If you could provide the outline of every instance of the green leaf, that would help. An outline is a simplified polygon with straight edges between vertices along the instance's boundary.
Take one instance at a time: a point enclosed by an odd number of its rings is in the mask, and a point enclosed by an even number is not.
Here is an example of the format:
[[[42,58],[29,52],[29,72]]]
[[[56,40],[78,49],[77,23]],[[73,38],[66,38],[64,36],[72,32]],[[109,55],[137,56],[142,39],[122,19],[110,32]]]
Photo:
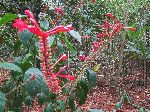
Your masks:
[[[121,102],[117,102],[115,105],[115,109],[117,110],[121,109],[122,103]]]
[[[95,109],[92,109],[88,110],[88,112],[105,112],[103,110]]]
[[[75,110],[75,104],[74,99],[74,95],[70,94],[70,96],[68,100],[68,104],[72,111]]]
[[[81,105],[85,103],[87,97],[88,91],[88,84],[86,80],[80,80],[77,82],[77,86],[75,94],[79,102],[79,105]]]
[[[45,102],[47,96],[46,96],[44,92],[41,92],[38,96],[38,104],[41,105]]]
[[[15,71],[22,73],[22,69],[18,66],[12,63],[5,62],[1,62],[3,63],[0,63],[0,68],[3,68]]]
[[[33,99],[32,97],[28,95],[25,99],[25,102],[24,102],[27,107],[28,105],[28,107],[32,105]]]
[[[52,36],[48,38],[50,48],[52,46],[55,40],[55,36]]]
[[[12,14],[8,13],[4,15],[0,20],[0,27],[2,24],[6,24],[5,23],[13,20],[18,17],[16,14]]]
[[[49,26],[49,24],[48,20],[44,19],[41,21],[40,22],[40,27],[46,30],[48,30]]]
[[[91,87],[95,87],[96,85],[96,74],[92,69],[88,69],[88,71],[87,75],[88,81],[91,86]]]
[[[82,43],[80,34],[77,32],[73,30],[72,30],[69,32],[71,35],[72,36],[78,41],[81,43]]]
[[[24,29],[23,31],[19,33],[19,37],[20,41],[24,44],[28,44],[26,43],[31,39],[33,35],[28,29]]]
[[[65,52],[64,51],[63,44],[62,46],[61,42],[57,41],[58,52],[61,53]]]
[[[44,79],[41,71],[37,68],[30,68],[25,72],[24,79],[23,78],[24,82],[27,81],[28,81],[25,86],[26,90],[27,91],[29,95],[34,96],[36,96],[39,92],[40,94],[41,89],[44,84]],[[33,74],[35,75],[35,79],[33,80],[30,79]]]
[[[143,109],[142,107],[137,110],[140,112],[145,112],[144,107]]]
[[[4,110],[5,105],[6,101],[6,98],[4,93],[0,91],[0,112],[3,112]]]
[[[58,103],[57,109],[61,111],[64,111],[65,109],[65,102],[62,100],[57,100],[57,105]]]
[[[48,105],[47,103],[46,109],[45,107],[44,112],[55,112],[54,109],[54,108],[52,104],[53,103],[49,103]]]
[[[71,44],[71,42],[66,38],[65,37],[65,42],[67,46],[74,55],[77,55],[77,51],[73,48],[73,44]]]

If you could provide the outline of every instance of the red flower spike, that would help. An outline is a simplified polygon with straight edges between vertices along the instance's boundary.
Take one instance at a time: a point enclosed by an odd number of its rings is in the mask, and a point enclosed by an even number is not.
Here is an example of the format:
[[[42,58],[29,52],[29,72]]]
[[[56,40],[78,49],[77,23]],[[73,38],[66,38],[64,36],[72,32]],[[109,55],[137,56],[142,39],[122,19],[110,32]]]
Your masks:
[[[31,11],[27,10],[25,10],[24,13],[30,18],[34,19],[34,17]]]
[[[58,75],[59,77],[69,79],[71,81],[75,80],[75,76],[67,75]]]
[[[35,20],[34,16],[33,15],[29,10],[25,10],[25,13],[28,17],[28,21],[30,21],[31,25],[29,25],[24,21],[19,18],[20,19],[15,19],[15,23],[14,21],[13,25],[16,29],[17,28],[20,32],[24,30],[25,29],[27,29],[34,34],[38,36],[39,36],[40,42],[39,46],[40,46],[39,50],[41,62],[40,64],[41,66],[41,70],[44,76],[46,82],[52,92],[59,93],[61,88],[60,87],[59,85],[60,81],[53,72],[52,68],[60,61],[62,60],[66,60],[67,58],[67,56],[65,54],[59,58],[57,62],[51,67],[50,62],[49,48],[48,41],[47,37],[60,32],[68,32],[73,29],[72,25],[65,26],[61,25],[54,28],[50,30],[45,32],[41,30],[39,26]],[[71,80],[72,80],[75,78],[67,76],[65,76]],[[34,75],[33,77],[30,79],[34,79]],[[57,74],[58,76],[59,74],[59,73]],[[64,68],[66,68],[65,66]],[[60,70],[59,72],[61,72]],[[63,75],[62,77],[64,77]]]

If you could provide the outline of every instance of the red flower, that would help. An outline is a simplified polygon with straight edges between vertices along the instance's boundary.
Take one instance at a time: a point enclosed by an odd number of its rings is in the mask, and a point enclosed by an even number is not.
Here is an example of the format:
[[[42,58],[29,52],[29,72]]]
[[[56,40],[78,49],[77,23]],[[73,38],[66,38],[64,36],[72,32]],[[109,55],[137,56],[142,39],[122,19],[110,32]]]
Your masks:
[[[136,31],[137,29],[133,27],[124,27],[124,29],[127,29],[132,31]]]
[[[96,52],[99,47],[100,47],[101,43],[99,42],[93,42],[94,46],[93,44],[93,52]]]
[[[91,37],[92,36],[88,36],[84,35],[86,36],[82,36],[82,38],[87,39]]]
[[[20,19],[15,19],[15,23],[13,23],[13,27],[17,28],[20,32],[23,31],[23,30],[28,28],[28,27],[27,23],[23,21],[19,18]]]
[[[62,71],[62,69],[56,74],[53,73],[53,70],[52,70],[55,65],[62,60],[66,60],[67,58],[66,54],[62,55],[58,60],[53,66],[50,65],[50,61],[49,48],[50,50],[48,43],[48,39],[47,37],[60,32],[68,32],[73,29],[72,25],[65,26],[61,25],[54,28],[50,30],[45,32],[41,30],[35,19],[33,15],[29,10],[25,10],[25,14],[28,16],[28,20],[31,24],[32,25],[27,25],[27,23],[19,18],[18,20],[17,18],[13,24],[13,26],[19,30],[20,32],[25,29],[27,29],[33,33],[34,34],[39,36],[40,42],[40,54],[41,64],[40,62],[42,73],[44,74],[45,80],[48,86],[52,92],[59,93],[60,91],[60,85],[59,87],[60,80],[55,76],[58,76],[64,78],[68,78],[70,80],[75,80],[75,78],[74,76],[64,75],[60,75],[60,74]],[[34,80],[35,78],[34,74],[31,78],[31,80]],[[64,69],[68,66],[66,66],[62,68]],[[57,10],[58,12],[58,9]]]
[[[30,18],[34,19],[34,17],[31,11],[27,10],[25,10],[24,13]]]
[[[75,76],[67,75],[58,75],[59,77],[69,79],[71,81],[75,80]]]
[[[84,61],[86,58],[86,56],[84,55],[79,55],[79,59],[82,61]]]
[[[63,15],[63,11],[62,8],[55,8],[54,11],[56,14],[60,14]]]
[[[60,58],[60,60],[66,60],[67,59],[67,55],[65,54],[63,54]]]

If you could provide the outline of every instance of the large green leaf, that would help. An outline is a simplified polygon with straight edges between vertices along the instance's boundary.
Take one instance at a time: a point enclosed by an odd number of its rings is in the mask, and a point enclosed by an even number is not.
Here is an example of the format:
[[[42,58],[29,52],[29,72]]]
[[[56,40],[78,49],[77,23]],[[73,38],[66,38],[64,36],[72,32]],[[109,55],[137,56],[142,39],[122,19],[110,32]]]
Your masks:
[[[28,81],[25,86],[26,90],[30,96],[34,96],[38,94],[39,92],[40,94],[41,89],[44,84],[44,79],[41,71],[37,68],[29,68],[25,73],[24,78],[24,82],[27,81]],[[32,75],[35,75],[35,79],[33,80],[30,79]]]
[[[5,105],[6,101],[6,98],[4,93],[0,91],[0,112],[3,112],[4,110]]]
[[[79,105],[81,105],[85,103],[87,97],[88,91],[88,84],[86,80],[80,80],[77,82],[77,86],[75,94],[79,102]]]
[[[51,102],[50,103],[49,102],[44,110],[44,112],[55,112],[54,109],[54,107]]]
[[[64,51],[63,44],[62,46],[61,42],[57,41],[58,52],[61,53],[65,52]]]
[[[55,36],[51,36],[48,38],[49,44],[49,46],[52,46],[53,45],[55,40]]]
[[[74,95],[70,94],[68,101],[68,104],[72,111],[75,109]]]
[[[28,29],[24,29],[23,31],[19,33],[19,37],[20,41],[24,44],[28,44],[26,43],[31,39],[33,35]]]
[[[44,92],[41,92],[38,96],[38,104],[41,105],[46,101],[46,97],[47,97]]]
[[[15,71],[22,73],[22,69],[18,66],[12,63],[5,62],[1,62],[3,63],[0,63],[0,68],[3,68]]]
[[[24,102],[26,106],[31,106],[33,102],[33,98],[32,97],[28,95],[25,99],[25,100]]]
[[[86,70],[88,71],[87,74],[88,81],[91,87],[95,87],[96,85],[96,73],[91,69]]]
[[[5,23],[13,20],[18,17],[16,14],[12,14],[8,13],[4,15],[0,20],[0,27],[2,24],[6,24]]]
[[[62,100],[58,100],[56,101],[57,105],[57,110],[60,111],[64,111],[66,107],[65,106],[65,102]]]
[[[48,30],[49,26],[49,24],[48,20],[44,19],[41,21],[40,22],[40,27],[41,27],[46,30]]]
[[[82,43],[80,34],[77,32],[73,30],[72,30],[69,32],[71,35],[72,36],[78,41],[81,43]]]
[[[73,48],[73,44],[66,38],[65,37],[65,42],[67,46],[74,55],[77,55],[77,51]]]

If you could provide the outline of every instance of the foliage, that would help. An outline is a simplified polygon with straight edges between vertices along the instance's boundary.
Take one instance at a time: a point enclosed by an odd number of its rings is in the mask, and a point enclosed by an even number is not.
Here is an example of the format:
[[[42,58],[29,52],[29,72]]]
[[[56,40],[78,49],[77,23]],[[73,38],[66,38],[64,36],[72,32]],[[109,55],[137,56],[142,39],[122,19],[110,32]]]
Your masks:
[[[148,66],[147,63],[150,57],[150,44],[148,35],[149,25],[149,13],[146,9],[148,6],[148,0],[127,1],[125,0],[116,1],[94,0],[80,0],[82,1],[72,0],[64,1],[40,0],[39,2],[27,0],[15,1],[17,0],[12,0],[12,2],[8,1],[4,1],[0,3],[0,7],[3,13],[0,19],[0,41],[2,53],[0,51],[0,55],[3,59],[3,54],[7,53],[6,58],[11,57],[13,62],[0,62],[0,68],[6,69],[10,71],[10,76],[0,84],[0,111],[14,111],[18,112],[22,110],[23,104],[29,108],[33,106],[35,98],[37,101],[39,106],[45,105],[44,112],[64,112],[69,108],[70,111],[80,111],[79,106],[84,104],[89,94],[97,84],[97,78],[99,73],[104,75],[104,80],[111,81],[108,83],[114,83],[110,80],[120,80],[116,77],[121,77],[121,74],[128,75],[128,72],[124,73],[124,72],[129,70],[128,66],[122,66],[129,64],[128,60],[140,60],[144,61],[144,71],[147,71]],[[121,96],[121,100],[117,102],[114,108],[117,110],[121,109],[126,100],[133,106],[143,112],[146,108],[133,105],[127,93],[126,93]],[[144,72],[144,83],[146,86],[147,76],[147,72]],[[102,112],[102,110],[94,109],[90,109],[89,112]],[[6,52],[6,47],[10,50]],[[108,35],[114,32],[114,35]],[[117,81],[115,86],[118,87]],[[19,31],[15,30],[16,27]]]

